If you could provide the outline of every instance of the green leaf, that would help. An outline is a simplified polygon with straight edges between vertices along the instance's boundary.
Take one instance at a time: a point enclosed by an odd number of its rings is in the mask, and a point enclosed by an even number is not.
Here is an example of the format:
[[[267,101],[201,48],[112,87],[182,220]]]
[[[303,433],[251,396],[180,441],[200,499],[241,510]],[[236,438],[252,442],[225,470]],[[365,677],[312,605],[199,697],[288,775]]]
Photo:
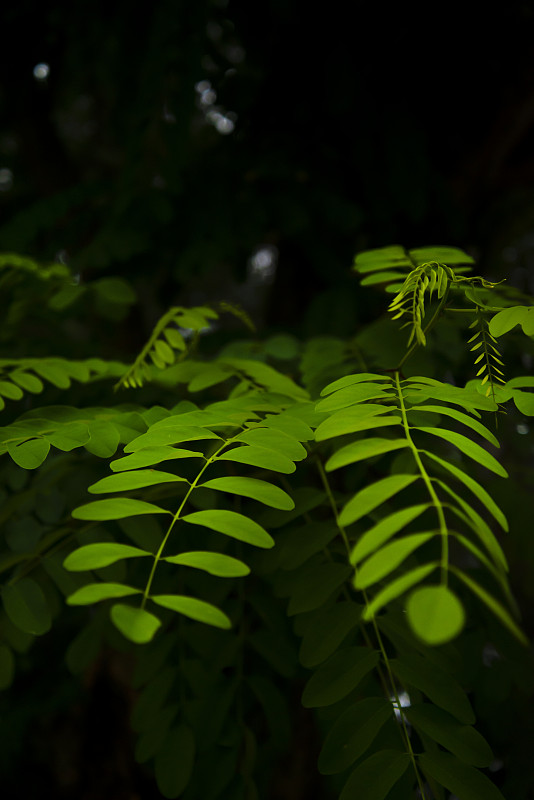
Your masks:
[[[514,306],[499,311],[490,321],[488,326],[490,334],[496,338],[510,331],[517,325],[521,325],[524,333],[528,336],[534,336],[534,306]]]
[[[204,571],[216,576],[223,577],[240,577],[250,574],[250,568],[241,561],[233,557],[223,554],[213,552],[199,551],[191,551],[174,556],[170,556],[163,559],[169,563],[193,567]]]
[[[451,569],[479,598],[522,644],[528,646],[529,642],[526,636],[503,605],[498,601],[482,587],[462,571],[451,566]]]
[[[110,614],[111,620],[117,628],[126,638],[135,643],[140,644],[144,644],[150,642],[161,625],[160,620],[153,614],[142,608],[130,606],[125,604],[114,604],[111,609]]]
[[[21,370],[16,370],[10,373],[10,379],[25,390],[35,394],[43,392],[43,384],[40,379],[30,373],[25,372]]]
[[[497,448],[500,446],[498,441],[492,432],[482,424],[468,415],[448,406],[442,405],[417,405],[412,409],[408,409],[408,414],[410,411],[441,414],[452,418],[460,422],[473,430],[488,441]]]
[[[8,381],[4,381],[0,380],[0,395],[9,398],[7,399],[18,400],[23,397],[23,393],[21,389],[16,385]]]
[[[484,775],[474,768],[463,763],[450,754],[437,751],[431,753],[425,753],[419,757],[418,761],[422,769],[428,776],[436,781],[462,800],[506,800],[498,788]]]
[[[388,719],[392,719],[393,715],[392,702],[381,697],[370,697],[353,704],[335,721],[326,738],[318,759],[318,770],[323,774],[335,774],[346,769],[369,748],[374,739]]]
[[[222,460],[248,464],[254,466],[287,474],[295,472],[296,468],[294,462],[282,453],[277,453],[276,451],[261,447],[244,445],[228,450],[216,457],[216,460]]]
[[[241,441],[269,449],[282,454],[294,461],[299,461],[305,459],[308,454],[304,446],[292,437],[280,431],[268,428],[255,427],[247,430],[234,437],[233,442]]]
[[[150,469],[144,470],[140,469],[135,471],[124,471],[104,478],[91,485],[88,489],[88,492],[95,494],[133,490],[163,483],[182,482],[187,482],[185,478],[166,472]]]
[[[10,686],[13,680],[15,668],[15,660],[11,649],[4,645],[0,645],[0,690],[4,690]]]
[[[459,248],[438,246],[430,246],[432,247],[417,248],[409,251],[410,256],[417,266],[430,262],[438,262],[442,264],[455,265],[474,264],[475,262],[473,258]]]
[[[439,480],[434,481],[448,494],[457,502],[458,508],[451,504],[451,510],[467,525],[474,531],[486,548],[496,563],[504,572],[508,572],[508,566],[506,558],[502,549],[497,539],[483,518],[466,502],[458,495],[446,484]]]
[[[169,460],[196,457],[204,458],[203,452],[199,452],[176,448],[168,446],[160,447],[147,447],[137,452],[111,462],[110,467],[113,472],[120,472],[133,469],[140,467],[148,467]]]
[[[153,602],[161,606],[186,616],[194,620],[220,628],[227,629],[231,627],[231,623],[227,615],[210,603],[183,595],[154,595],[150,597]]]
[[[340,449],[330,457],[325,466],[326,471],[329,472],[344,466],[360,461],[407,447],[409,443],[406,439],[387,439],[376,437],[359,440],[345,446]]]
[[[342,526],[347,526],[358,520],[378,507],[397,494],[416,480],[418,476],[410,475],[392,475],[377,481],[356,493],[354,497],[350,499],[344,507],[339,517],[339,524]]]
[[[526,416],[534,416],[534,393],[530,392],[525,392],[517,389],[512,392],[513,400],[518,410]]]
[[[80,588],[67,598],[67,605],[87,605],[109,599],[128,596],[135,594],[141,594],[140,590],[126,585],[115,583],[93,583]]]
[[[456,637],[462,630],[465,620],[464,610],[456,595],[445,585],[423,587],[414,591],[408,600],[407,607],[408,620],[414,632],[426,643],[430,645],[437,645],[445,643]]]
[[[280,488],[265,481],[253,478],[228,476],[226,477],[216,478],[199,485],[205,488],[209,488],[251,498],[277,509],[288,511],[292,510],[295,506],[294,502],[290,496]]]
[[[68,452],[87,443],[90,436],[88,426],[77,422],[68,423],[59,427],[52,433],[45,434],[45,438],[53,446],[65,452]]]
[[[365,621],[371,620],[379,610],[393,600],[402,595],[409,589],[426,578],[438,565],[437,561],[433,563],[424,565],[407,572],[387,585],[384,589],[380,591],[366,607],[361,618]]]
[[[320,394],[323,397],[343,388],[364,382],[385,381],[391,384],[391,379],[387,376],[374,373],[361,373],[359,374],[348,375],[334,381],[323,388]]]
[[[508,477],[508,474],[504,468],[495,458],[479,445],[461,434],[449,430],[445,430],[431,427],[417,427],[418,430],[434,435],[457,447],[461,451],[478,463],[502,477]]]
[[[328,608],[322,608],[319,612],[312,615],[303,636],[299,654],[300,661],[304,667],[311,668],[321,663],[331,656],[347,636],[359,623],[361,616],[361,606],[349,601],[341,601]]]
[[[486,740],[472,727],[458,723],[452,715],[432,704],[425,703],[410,706],[405,712],[411,724],[435,741],[449,750],[462,761],[477,767],[487,767],[493,760],[493,754]]]
[[[208,429],[194,426],[185,426],[181,427],[165,426],[154,430],[150,429],[145,433],[128,443],[124,448],[124,453],[134,453],[144,448],[166,446],[184,442],[206,440],[220,440],[219,436]]]
[[[193,512],[183,517],[182,520],[192,524],[201,525],[236,539],[261,548],[270,548],[274,546],[274,540],[266,530],[253,520],[236,512],[225,510],[204,510]]]
[[[141,500],[126,498],[114,498],[112,499],[98,500],[78,507],[72,511],[72,517],[75,519],[101,521],[117,519],[123,519],[127,517],[139,515],[156,513],[161,514],[169,514],[171,513],[153,504]]]
[[[158,788],[163,797],[172,799],[180,796],[189,783],[194,766],[195,756],[195,740],[193,732],[187,725],[181,724],[170,731],[165,738],[164,744],[157,754],[155,760],[155,771]]]
[[[289,531],[277,542],[277,548],[280,567],[284,570],[293,570],[305,563],[312,556],[323,550],[338,533],[334,520],[322,522],[308,523],[298,528]]]
[[[428,451],[420,451],[447,470],[467,487],[479,500],[483,504],[505,531],[508,531],[508,524],[506,518],[489,493],[476,481],[470,476],[464,472],[455,465]]]
[[[35,438],[17,445],[13,442],[8,442],[7,447],[8,453],[16,464],[25,469],[36,469],[45,461],[50,449],[50,443],[44,439],[40,438]]]
[[[452,675],[433,663],[430,670],[428,660],[412,652],[408,655],[403,655],[400,660],[390,658],[390,665],[393,672],[406,688],[412,686],[424,693],[431,701],[453,715],[461,722],[472,725],[475,721],[475,717],[466,693]]]
[[[392,409],[389,407],[382,407],[376,405],[372,407],[378,409],[370,414],[362,414],[359,419],[350,419],[346,422],[342,415],[333,417],[326,420],[317,428],[316,435],[316,441],[322,441],[337,436],[349,433],[358,433],[376,428],[385,427],[402,424],[402,420],[400,416],[396,415],[386,415],[385,412]]]
[[[305,686],[302,697],[302,703],[305,708],[323,707],[336,703],[351,693],[361,681],[379,662],[379,653],[366,647],[348,647],[337,652],[325,663],[318,669]]]
[[[115,426],[111,422],[102,420],[94,420],[89,423],[90,440],[85,444],[86,450],[94,455],[103,458],[107,458],[115,454],[119,444],[120,436],[119,432]]]
[[[386,516],[378,522],[361,536],[354,547],[350,559],[352,564],[355,565],[391,538],[394,534],[403,529],[430,507],[430,504],[425,503],[403,509]]]
[[[187,388],[190,393],[192,393],[206,389],[223,382],[232,377],[232,373],[227,369],[216,366],[202,368],[204,369],[190,381]]]
[[[275,415],[266,415],[262,422],[266,427],[278,430],[299,441],[312,441],[314,438],[314,434],[311,428],[302,420],[288,413],[282,413]]]
[[[5,612],[10,621],[20,630],[33,635],[41,635],[47,633],[51,627],[51,616],[44,593],[38,583],[29,577],[23,577],[15,583],[4,586],[1,594]]]
[[[58,388],[67,389],[71,386],[71,382],[63,367],[49,359],[45,359],[41,360],[32,360],[32,369],[40,375],[40,376],[54,385]]]
[[[394,750],[381,750],[363,761],[353,772],[346,783],[338,799],[341,800],[384,800],[393,786],[402,776],[410,764],[410,755]]]
[[[335,562],[325,562],[321,561],[308,564],[293,583],[290,600],[287,611],[288,616],[314,610],[323,605],[330,596],[345,583],[352,571],[349,565]]]
[[[389,391],[392,387],[388,384],[374,383],[367,383],[356,383],[337,390],[318,402],[315,407],[316,412],[332,412],[374,399],[387,400],[394,397],[393,393]]]
[[[355,588],[360,590],[364,589],[380,580],[394,570],[416,549],[433,537],[433,532],[419,533],[406,536],[383,547],[377,552],[370,556],[358,570],[354,582]]]
[[[148,556],[153,554],[139,548],[128,545],[117,543],[102,542],[86,545],[79,548],[68,555],[63,562],[63,567],[70,571],[84,571],[97,569],[105,567],[123,559]]]

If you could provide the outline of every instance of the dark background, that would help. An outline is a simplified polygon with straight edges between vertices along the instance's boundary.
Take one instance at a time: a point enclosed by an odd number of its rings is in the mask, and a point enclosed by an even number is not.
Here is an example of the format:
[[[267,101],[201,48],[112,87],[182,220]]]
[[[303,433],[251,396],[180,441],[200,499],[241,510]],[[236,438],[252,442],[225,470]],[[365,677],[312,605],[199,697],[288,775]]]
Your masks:
[[[485,5],[478,14],[464,7],[428,5],[424,12],[378,3],[328,3],[315,10],[299,1],[191,0],[135,5],[119,0],[66,3],[17,1],[1,11],[0,84],[0,252],[19,252],[46,263],[56,260],[68,264],[81,285],[110,274],[130,280],[141,301],[122,319],[101,322],[84,317],[76,329],[70,320],[64,354],[131,359],[139,350],[157,319],[171,305],[226,300],[244,305],[264,336],[284,330],[305,337],[321,334],[350,336],[379,314],[385,303],[360,290],[350,267],[356,251],[398,243],[410,248],[434,244],[462,247],[479,260],[479,273],[534,293],[534,5],[528,1]],[[128,680],[121,658],[108,653],[107,671],[86,677],[85,700],[66,671],[51,679],[49,664],[62,662],[64,641],[36,650],[32,668],[18,685],[12,742],[2,742],[6,797],[30,797],[46,788],[60,798],[132,798],[158,796],[147,773],[133,762],[128,718]],[[305,718],[286,769],[299,769],[291,799],[312,796],[309,732]],[[527,530],[516,541],[515,577],[526,613],[532,598],[531,564],[534,560]],[[531,756],[532,716],[526,707],[513,744],[526,783]],[[44,336],[44,354],[53,354]],[[14,748],[24,737],[24,751]]]
[[[488,277],[506,278],[526,290],[534,256],[534,4],[514,1],[475,10],[431,7],[423,12],[376,3],[326,4],[316,11],[296,0],[277,0],[253,6],[243,0],[153,3],[134,8],[127,2],[30,3],[23,0],[3,10],[0,82],[0,250],[22,252],[41,260],[64,259],[84,282],[107,272],[131,278],[143,298],[147,323],[172,302],[195,303],[222,297],[243,303],[261,324],[312,333],[350,334],[366,318],[349,268],[355,251],[398,242],[409,247],[443,243],[467,248]],[[266,246],[273,265],[261,281],[250,262]],[[38,80],[32,72],[39,62],[49,65],[48,77]],[[131,333],[134,351],[145,332],[137,323]]]

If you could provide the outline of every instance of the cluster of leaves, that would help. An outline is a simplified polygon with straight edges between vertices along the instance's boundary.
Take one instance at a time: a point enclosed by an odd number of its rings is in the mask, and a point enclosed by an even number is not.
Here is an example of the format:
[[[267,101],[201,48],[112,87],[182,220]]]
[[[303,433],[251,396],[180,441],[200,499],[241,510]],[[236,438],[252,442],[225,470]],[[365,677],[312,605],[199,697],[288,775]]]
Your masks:
[[[0,430],[0,451],[8,454],[3,465],[5,546],[0,562],[3,575],[0,659],[0,684],[7,688],[13,679],[16,656],[70,612],[81,626],[65,657],[72,672],[85,672],[105,642],[129,647],[137,660],[133,686],[139,691],[130,722],[138,735],[136,759],[152,763],[163,796],[217,800],[266,796],[276,760],[291,742],[292,712],[286,682],[305,680],[301,704],[314,712],[323,741],[317,765],[329,797],[443,800],[446,790],[462,798],[502,800],[503,794],[482,770],[495,760],[489,744],[473,726],[476,718],[468,695],[472,682],[461,654],[466,629],[498,623],[501,637],[527,644],[508,581],[508,566],[496,527],[507,532],[507,519],[493,497],[488,476],[507,477],[506,470],[490,449],[500,444],[481,416],[493,418],[510,398],[522,414],[534,415],[533,378],[520,376],[505,383],[493,361],[464,387],[409,370],[412,354],[431,341],[431,331],[446,314],[461,325],[474,317],[484,344],[519,325],[530,335],[530,306],[514,304],[518,296],[483,279],[467,277],[469,257],[457,250],[435,248],[407,252],[398,247],[358,255],[355,266],[365,279],[397,293],[391,306],[395,319],[408,315],[410,330],[407,351],[397,366],[385,363],[357,343],[352,348],[321,337],[302,345],[282,336],[246,350],[227,347],[215,359],[174,359],[188,352],[180,329],[201,330],[218,316],[208,308],[170,309],[131,368],[111,363],[50,360],[39,370],[36,360],[9,364],[10,374],[39,375],[66,389],[71,377],[81,381],[120,375],[119,386],[136,388],[148,378],[175,397],[169,407],[131,404],[83,408],[52,406],[30,409]]]

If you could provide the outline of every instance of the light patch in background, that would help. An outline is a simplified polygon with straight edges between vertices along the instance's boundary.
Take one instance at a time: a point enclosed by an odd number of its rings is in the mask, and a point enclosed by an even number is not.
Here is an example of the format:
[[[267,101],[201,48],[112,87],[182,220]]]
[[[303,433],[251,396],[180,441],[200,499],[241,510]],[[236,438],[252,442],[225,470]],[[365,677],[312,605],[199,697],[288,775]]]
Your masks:
[[[278,259],[278,249],[271,245],[263,245],[258,247],[248,261],[248,272],[249,276],[254,282],[263,283],[270,283],[273,279],[276,271]]]
[[[33,75],[36,80],[41,81],[45,81],[48,77],[50,72],[50,68],[48,64],[44,62],[40,62],[34,66],[33,71]]]
[[[13,182],[13,174],[11,170],[7,168],[0,168],[0,191],[4,192],[8,191],[12,188]]]
[[[402,718],[401,708],[406,708],[411,706],[411,699],[409,695],[406,691],[403,691],[398,694],[398,705],[395,696],[390,696],[390,701],[391,701],[396,719],[400,722]]]
[[[516,427],[517,433],[524,435],[529,433],[530,429],[529,425],[525,423],[519,423]]]
[[[235,130],[235,126],[237,119],[237,115],[233,112],[227,112],[219,105],[215,105],[217,98],[217,93],[213,87],[211,81],[205,79],[198,81],[195,85],[195,90],[197,94],[197,104],[203,113],[204,121],[214,127],[220,135],[229,135]]]

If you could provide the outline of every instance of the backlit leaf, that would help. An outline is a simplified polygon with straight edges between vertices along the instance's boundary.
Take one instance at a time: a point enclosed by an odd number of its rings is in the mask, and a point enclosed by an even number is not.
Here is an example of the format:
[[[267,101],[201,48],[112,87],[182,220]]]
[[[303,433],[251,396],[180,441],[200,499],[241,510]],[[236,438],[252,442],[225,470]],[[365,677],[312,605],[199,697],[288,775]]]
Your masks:
[[[461,570],[451,567],[455,573],[501,621],[516,638],[527,647],[529,643],[527,638],[505,607],[481,586]]]
[[[419,533],[406,536],[386,545],[369,557],[357,571],[354,583],[356,589],[364,589],[380,580],[394,570],[416,549],[433,537],[433,532]]]
[[[16,464],[25,469],[36,469],[45,461],[50,449],[50,443],[44,439],[40,438],[35,438],[17,445],[15,442],[8,442],[7,447],[8,453]]]
[[[253,446],[240,446],[226,451],[217,456],[217,460],[231,461],[239,463],[243,463],[262,468],[288,474],[295,472],[296,468],[294,462],[282,453],[278,453],[273,450],[261,447]]]
[[[327,472],[329,472],[352,463],[353,463],[407,447],[409,443],[406,439],[387,439],[376,437],[370,437],[352,443],[341,448],[332,455],[326,463],[325,468]]]
[[[151,601],[161,606],[184,615],[194,620],[220,628],[226,629],[231,627],[231,623],[228,617],[220,609],[205,601],[182,595],[152,595]]]
[[[264,528],[250,518],[236,512],[225,510],[203,510],[188,514],[181,518],[186,522],[206,527],[252,545],[263,548],[269,548],[274,546],[274,541]]]
[[[153,614],[140,607],[135,607],[124,604],[114,604],[111,609],[110,616],[114,624],[117,628],[126,638],[135,643],[140,644],[145,644],[152,640],[154,636],[161,624],[160,620]]]
[[[464,453],[478,463],[502,477],[508,477],[508,474],[504,468],[495,458],[479,445],[466,437],[453,431],[429,427],[420,427],[417,429],[438,437],[455,446]]]
[[[78,507],[72,511],[72,517],[76,519],[100,521],[118,519],[123,519],[127,517],[139,515],[156,513],[161,514],[168,514],[171,513],[153,504],[140,500],[128,498],[115,498],[111,499],[99,500]]]
[[[285,491],[265,481],[253,478],[232,476],[216,478],[199,485],[205,488],[209,488],[251,498],[277,509],[289,511],[295,507],[294,501]]]
[[[203,453],[199,452],[176,448],[169,446],[163,446],[159,447],[148,447],[124,457],[111,462],[110,467],[113,472],[120,472],[141,467],[148,467],[169,460],[196,457],[204,458]]]
[[[457,636],[464,626],[465,616],[462,605],[454,593],[447,587],[443,585],[436,586],[425,586],[414,591],[408,600],[407,607],[408,620],[414,632],[429,645],[438,645],[449,641]]]
[[[339,517],[339,524],[346,527],[372,511],[411,484],[416,480],[418,476],[410,475],[392,475],[375,482],[359,491],[344,507]]]
[[[140,594],[140,590],[123,584],[113,583],[93,583],[80,588],[67,598],[67,604],[72,605],[87,605],[109,599],[123,597],[135,594]]]
[[[151,553],[136,547],[119,543],[102,542],[86,545],[79,548],[68,555],[65,559],[63,563],[64,568],[71,571],[84,571],[102,568],[126,558],[133,558],[137,557],[150,556]]]
[[[250,573],[250,568],[241,561],[235,558],[221,553],[201,551],[192,551],[173,556],[169,556],[163,559],[169,563],[193,567],[204,571],[216,576],[223,577],[237,577],[244,576]]]
[[[391,538],[394,534],[403,529],[430,507],[430,505],[425,503],[403,509],[386,516],[378,522],[361,536],[356,543],[351,554],[351,563],[355,565]]]
[[[164,483],[181,482],[187,482],[185,478],[166,472],[150,469],[139,469],[134,471],[122,471],[116,474],[104,478],[91,485],[88,489],[90,493],[95,494],[133,490]]]
[[[387,585],[368,603],[362,615],[363,620],[367,621],[372,619],[379,610],[396,598],[401,596],[409,589],[423,580],[437,568],[439,563],[435,562],[418,567],[407,572]]]

